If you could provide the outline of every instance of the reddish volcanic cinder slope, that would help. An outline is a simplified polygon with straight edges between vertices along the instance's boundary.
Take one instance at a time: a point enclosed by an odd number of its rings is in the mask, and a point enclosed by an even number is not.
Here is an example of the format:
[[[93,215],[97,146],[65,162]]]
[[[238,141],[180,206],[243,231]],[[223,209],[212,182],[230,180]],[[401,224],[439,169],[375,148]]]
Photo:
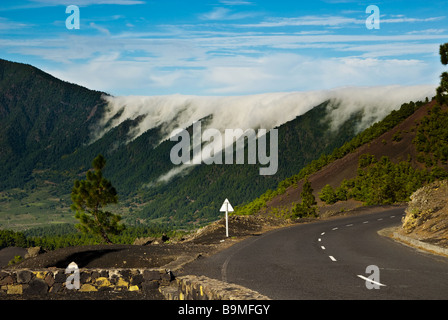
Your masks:
[[[407,160],[410,155],[412,165],[416,168],[422,168],[425,166],[416,161],[417,152],[412,142],[415,137],[416,125],[427,115],[429,110],[434,106],[435,100],[420,108],[413,114],[391,130],[359,148],[353,152],[329,164],[319,171],[309,176],[315,196],[319,206],[324,204],[318,199],[318,194],[324,186],[328,184],[335,188],[339,186],[344,179],[351,179],[356,176],[358,165],[358,160],[361,155],[366,153],[374,155],[378,159],[384,156],[390,157],[391,161],[396,163],[403,160]],[[290,207],[292,203],[301,201],[300,194],[302,190],[302,180],[298,182],[299,183],[289,187],[284,194],[274,197],[267,205],[267,212],[272,208],[286,208]],[[346,209],[356,207],[362,204],[354,200],[350,200],[340,204],[333,205],[334,209],[338,207]],[[401,141],[394,141],[393,138],[396,133],[400,133]]]

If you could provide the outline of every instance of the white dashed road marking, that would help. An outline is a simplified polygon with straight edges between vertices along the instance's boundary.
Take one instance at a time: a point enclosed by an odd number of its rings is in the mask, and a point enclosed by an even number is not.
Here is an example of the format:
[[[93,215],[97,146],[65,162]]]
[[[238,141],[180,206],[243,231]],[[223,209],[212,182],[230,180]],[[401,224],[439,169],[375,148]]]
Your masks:
[[[381,286],[386,286],[384,285],[379,283],[375,283],[375,282],[360,275],[357,276],[366,280],[373,282],[371,283],[377,284]],[[330,259],[334,262],[338,261],[337,260],[334,256],[329,256]],[[351,227],[355,225],[353,224],[348,224],[344,226],[347,227]],[[339,229],[339,227],[335,227],[330,230],[334,231]],[[321,248],[322,250],[326,250],[325,246],[321,246]],[[322,242],[322,238],[318,238],[318,242]],[[382,218],[378,218],[377,221],[381,221],[384,219]],[[363,224],[365,224],[369,223],[369,221],[364,221]],[[325,234],[325,232],[323,232],[319,235],[324,236]],[[391,218],[395,218],[395,215],[393,215],[389,217]]]
[[[364,280],[368,281],[373,284],[380,286],[387,286],[383,284],[376,281],[370,279],[366,277],[361,275],[356,275],[360,278]]]

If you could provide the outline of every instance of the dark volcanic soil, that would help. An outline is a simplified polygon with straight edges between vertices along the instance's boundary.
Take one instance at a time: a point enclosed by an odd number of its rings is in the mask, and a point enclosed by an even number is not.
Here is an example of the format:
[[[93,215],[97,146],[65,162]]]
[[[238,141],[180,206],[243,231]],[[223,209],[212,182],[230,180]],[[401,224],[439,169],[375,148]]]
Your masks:
[[[133,245],[114,245],[95,245],[71,247],[60,249],[42,254],[34,258],[27,259],[20,263],[10,268],[21,268],[38,269],[55,267],[58,268],[66,268],[71,262],[75,262],[80,268],[151,268],[160,267],[174,260],[180,255],[202,250],[197,246],[171,245],[170,244],[141,246]]]
[[[233,216],[229,218],[229,238],[225,238],[225,223],[223,219],[199,230],[182,241],[167,243],[143,245],[94,245],[63,248],[41,254],[36,257],[27,259],[15,265],[3,268],[12,269],[26,268],[33,269],[38,269],[55,267],[60,268],[66,268],[71,262],[75,262],[80,268],[158,268],[175,261],[180,257],[189,257],[194,258],[199,255],[206,256],[231,245],[252,235],[261,233],[267,230],[287,224],[288,222],[261,217],[246,216],[248,217]]]
[[[27,250],[23,248],[15,247],[9,247],[1,249],[0,250],[0,269],[5,267],[8,266],[9,261],[11,261],[15,256],[19,256],[24,257],[27,252]]]

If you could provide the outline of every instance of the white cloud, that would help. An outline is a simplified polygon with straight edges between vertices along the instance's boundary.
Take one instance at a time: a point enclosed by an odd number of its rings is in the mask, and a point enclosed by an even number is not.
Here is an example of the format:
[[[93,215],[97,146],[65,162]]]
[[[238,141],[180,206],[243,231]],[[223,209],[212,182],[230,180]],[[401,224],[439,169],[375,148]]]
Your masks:
[[[20,22],[12,21],[3,17],[0,17],[0,31],[8,30],[9,31],[13,30],[26,28],[34,26],[32,24],[24,23]]]
[[[113,44],[107,41],[102,44],[89,41],[79,48],[73,47],[74,52],[56,47],[34,48],[34,54],[43,54],[55,60],[59,55],[79,53],[88,59],[82,65],[66,62],[57,69],[47,68],[52,74],[65,80],[114,94],[134,93],[157,94],[181,93],[186,94],[196,93],[218,95],[246,94],[279,91],[331,89],[343,85],[358,85],[367,86],[396,84],[413,85],[424,83],[431,84],[438,82],[442,66],[415,59],[398,58],[405,49],[410,54],[426,53],[435,57],[438,49],[438,45],[418,45],[394,43],[389,44],[355,45],[342,44],[340,48],[335,44],[334,50],[359,51],[360,55],[335,58],[304,55],[293,52],[270,52],[254,51],[247,54],[235,53],[231,50],[226,54],[208,55],[209,50],[218,50],[214,44],[205,43],[196,44],[190,41],[169,41],[129,42],[120,40]],[[148,54],[140,57],[126,58],[122,51],[113,49],[125,46],[133,50],[146,50]],[[110,53],[98,55],[95,44],[107,48]],[[271,46],[288,44],[284,40],[274,43],[271,39]],[[317,43],[309,46],[331,47],[331,44]],[[237,40],[237,44],[228,44],[219,50],[241,44]],[[27,46],[21,50],[31,50]],[[428,48],[432,48],[436,52],[431,52]],[[248,38],[246,44],[251,42]]]
[[[297,26],[337,26],[347,24],[365,24],[365,20],[358,19],[339,16],[302,16],[304,17],[288,18],[272,18],[267,21],[262,22],[253,24],[243,24],[239,26],[242,27],[251,28],[256,27],[274,27]]]
[[[393,57],[398,57],[403,55],[404,52],[407,55],[436,55],[438,52],[440,44],[436,43],[426,43],[404,42],[399,41],[397,42],[384,43],[372,44],[362,44],[358,45],[356,44],[344,46],[339,48],[340,51],[361,52],[361,57],[366,58]]]
[[[144,88],[143,84],[147,86],[150,81],[148,72],[150,69],[147,64],[128,61],[119,61],[120,52],[115,52],[108,55],[103,55],[91,60],[87,63],[81,64],[75,64],[69,63],[64,67],[56,69],[49,68],[46,71],[58,78],[84,86],[91,89],[104,91],[108,93],[113,93],[121,91],[120,87],[124,89],[140,89]]]
[[[110,33],[108,29],[100,26],[93,22],[92,22],[88,25],[94,29],[98,30],[101,34],[102,33],[107,36],[110,36]]]
[[[233,6],[242,5],[253,5],[253,2],[251,2],[243,0],[220,0],[220,4],[221,3],[225,5]]]
[[[218,8],[215,8],[210,12],[200,15],[200,19],[205,20],[237,20],[246,18],[251,17],[255,15],[254,13],[246,12],[242,12],[232,13],[231,9],[220,7],[216,7]]]
[[[72,5],[85,6],[96,5],[133,5],[144,4],[146,1],[138,0],[30,0],[33,2],[38,4],[42,6],[49,6]]]
[[[446,29],[427,29],[423,30],[417,30],[408,32],[407,34],[441,34],[446,32],[448,30]]]
[[[366,20],[361,18],[355,18],[342,16],[320,15],[310,15],[308,16],[295,17],[291,18],[281,17],[271,18],[265,21],[252,24],[242,24],[238,27],[253,28],[284,27],[289,26],[314,26],[333,27],[345,25],[365,25]],[[422,18],[412,18],[401,16],[400,17],[390,18],[381,18],[381,23],[405,23],[428,22],[437,22],[445,19],[445,16]]]
[[[414,85],[420,83],[436,83],[437,78],[426,63],[416,60],[381,59],[369,58],[316,58],[291,54],[272,54],[260,58],[256,58],[243,66],[228,67],[218,66],[211,66],[208,73],[204,75],[208,83],[214,85],[209,87],[209,92],[216,94],[225,94],[255,92],[264,92],[284,90],[310,90],[329,89],[341,86],[341,84],[351,86],[359,85],[364,86],[371,86],[379,83],[386,84],[397,84]],[[421,79],[424,73],[426,78]]]
[[[381,19],[381,23],[407,23],[426,22],[435,22],[440,21],[445,19],[444,15],[439,17],[421,18],[411,18],[401,17],[397,18]]]
[[[339,34],[333,30],[320,29],[319,25],[333,26],[366,22],[341,16],[304,16],[296,18],[277,18],[261,22],[254,26],[306,25],[312,28],[298,28],[296,32],[281,32],[277,30],[241,29],[245,25],[211,23],[207,21],[197,25],[167,25],[116,34],[107,22],[91,19],[81,33],[52,37],[44,34],[31,38],[0,38],[0,45],[6,54],[33,56],[47,62],[40,65],[62,79],[114,94],[170,94],[174,93],[216,95],[229,94],[252,94],[265,92],[328,89],[346,85],[379,85],[396,84],[411,85],[438,82],[441,69],[437,58],[440,41],[446,41],[445,29],[424,29],[428,32],[409,31],[405,33],[350,33]],[[204,19],[228,20],[251,14],[218,7],[203,16]],[[106,1],[118,3],[126,0],[81,0],[91,4]],[[407,18],[402,15],[387,21],[392,24]],[[121,19],[123,15],[113,15],[111,19]],[[7,21],[0,19],[0,30]],[[56,0],[39,0],[54,4]],[[235,0],[242,6],[244,1]],[[431,21],[436,18],[422,18]]]
[[[103,128],[107,131],[128,119],[135,119],[141,116],[145,116],[139,124],[138,130],[134,131],[132,139],[157,126],[161,126],[165,133],[165,139],[169,138],[173,130],[190,126],[192,123],[210,115],[214,116],[207,127],[221,130],[242,128],[240,129],[258,128],[271,129],[291,120],[323,102],[330,99],[341,102],[343,106],[337,111],[343,110],[342,114],[337,117],[331,117],[335,127],[341,124],[342,119],[364,108],[369,107],[369,112],[364,113],[367,120],[371,121],[373,116],[377,120],[405,102],[420,100],[434,95],[435,86],[382,86],[380,87],[348,87],[331,90],[268,93],[255,95],[231,96],[205,96],[183,95],[151,96],[127,96],[105,97],[109,104],[109,110],[101,124],[110,123],[110,127]]]

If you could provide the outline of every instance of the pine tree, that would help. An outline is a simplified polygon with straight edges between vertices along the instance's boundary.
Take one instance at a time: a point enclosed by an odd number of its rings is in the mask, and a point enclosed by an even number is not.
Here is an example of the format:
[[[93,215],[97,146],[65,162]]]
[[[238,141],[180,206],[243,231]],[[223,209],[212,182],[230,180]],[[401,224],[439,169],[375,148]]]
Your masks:
[[[313,194],[313,190],[311,184],[308,179],[306,176],[302,191],[301,193],[302,203],[306,208],[311,208],[317,204],[315,198],[315,196]]]
[[[440,51],[441,61],[443,65],[448,65],[448,43],[447,43],[440,45]]]
[[[81,181],[75,180],[71,195],[73,203],[71,207],[76,213],[75,216],[81,223],[75,226],[81,231],[86,234],[90,233],[101,237],[106,243],[111,244],[112,242],[109,237],[109,233],[115,235],[124,230],[124,225],[119,224],[121,217],[108,211],[102,211],[103,208],[110,204],[116,204],[118,201],[117,191],[108,180],[103,177],[102,170],[106,164],[106,160],[102,155],[98,155],[93,161],[93,171],[88,171],[86,175],[86,180]]]
[[[437,89],[437,97],[436,95],[437,100],[440,105],[447,104],[448,102],[448,72],[443,72],[441,76],[441,81],[440,85]],[[444,65],[448,65],[448,43],[446,43],[442,45],[441,44],[440,49],[441,63]]]
[[[311,184],[306,176],[302,189],[301,196],[302,201],[294,205],[291,211],[292,217],[296,218],[300,217],[313,216],[317,216],[317,209],[316,205],[317,203],[313,194],[313,190]]]
[[[332,185],[327,184],[321,191],[319,194],[319,198],[323,201],[328,204],[332,204],[337,202],[339,200],[335,191],[331,186]]]

